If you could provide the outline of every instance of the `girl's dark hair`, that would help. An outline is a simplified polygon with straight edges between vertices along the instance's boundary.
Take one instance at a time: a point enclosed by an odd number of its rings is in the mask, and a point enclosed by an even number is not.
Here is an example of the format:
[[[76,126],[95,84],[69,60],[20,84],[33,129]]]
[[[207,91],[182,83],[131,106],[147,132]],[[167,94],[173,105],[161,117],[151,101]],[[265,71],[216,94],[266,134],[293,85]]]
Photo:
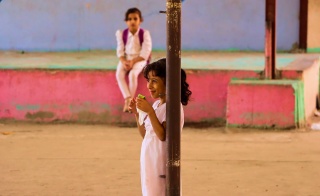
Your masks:
[[[142,21],[143,23],[143,18],[140,10],[139,9],[134,7],[135,8],[130,8],[126,11],[125,16],[125,21],[127,21],[129,16],[129,14],[136,13],[139,15],[141,23]]]
[[[154,75],[163,79],[164,83],[166,82],[166,58],[162,58],[162,59],[156,61],[152,63],[145,66],[143,70],[143,74],[146,79],[150,79],[148,77],[149,72],[153,72]],[[182,68],[181,70],[181,101],[182,105],[187,105],[190,99],[190,97],[192,93],[189,89],[189,85],[186,81],[186,73]]]

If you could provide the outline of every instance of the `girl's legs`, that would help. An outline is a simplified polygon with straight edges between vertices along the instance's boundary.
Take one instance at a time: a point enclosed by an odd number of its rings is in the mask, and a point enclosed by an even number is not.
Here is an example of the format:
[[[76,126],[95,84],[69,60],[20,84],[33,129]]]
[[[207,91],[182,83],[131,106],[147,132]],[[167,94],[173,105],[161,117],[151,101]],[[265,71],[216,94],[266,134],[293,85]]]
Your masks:
[[[125,78],[127,72],[124,68],[121,62],[119,62],[117,67],[116,74],[116,78],[121,92],[125,100],[125,102],[123,110],[124,112],[128,112],[129,102],[130,104],[131,97],[135,96],[136,91],[137,89],[138,81],[138,77],[141,72],[143,68],[146,64],[146,61],[140,61],[133,65],[133,67],[129,72],[129,77],[128,75],[129,81],[129,88]]]
[[[127,72],[124,68],[121,62],[119,62],[117,67],[116,74],[116,78],[121,92],[125,100],[124,109],[123,107],[123,112],[127,112],[128,111],[128,107],[131,97],[131,96],[125,77]]]
[[[135,96],[138,84],[138,77],[142,70],[146,64],[146,61],[142,61],[135,63],[132,69],[130,70],[128,78],[129,78],[129,90],[132,97]]]

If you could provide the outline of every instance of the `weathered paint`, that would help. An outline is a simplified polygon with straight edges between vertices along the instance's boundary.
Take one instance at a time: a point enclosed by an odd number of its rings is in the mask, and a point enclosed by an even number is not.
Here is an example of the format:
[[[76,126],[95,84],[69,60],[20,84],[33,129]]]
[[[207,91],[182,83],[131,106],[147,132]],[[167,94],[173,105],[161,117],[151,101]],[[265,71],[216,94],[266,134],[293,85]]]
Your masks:
[[[16,108],[17,110],[26,111],[39,110],[40,109],[40,105],[16,105]]]
[[[166,195],[176,195],[180,194],[181,183],[180,168],[181,142],[181,132],[176,130],[181,130],[181,122],[180,124],[181,114],[180,108],[181,100],[181,31],[181,0],[167,0],[166,7],[166,13],[167,31],[166,35],[167,39],[167,52],[166,59],[167,63],[166,70],[166,141],[166,149],[167,153],[166,158]]]
[[[13,118],[17,120],[45,120],[84,121],[88,122],[92,121],[105,122],[122,122],[122,119],[126,120],[126,117],[122,118],[121,108],[123,103],[123,99],[117,85],[114,71],[61,71],[57,70],[53,73],[47,70],[27,70],[23,71],[17,70],[0,70],[0,85],[1,89],[0,100],[0,118]],[[139,79],[139,84],[138,93],[147,94],[146,84],[145,80],[141,75]]]
[[[153,48],[165,50],[166,46],[166,24],[165,15],[159,14],[159,10],[165,9],[165,1],[153,0],[137,0],[133,1],[123,0],[112,1],[92,0],[67,0],[63,1],[23,0],[15,1],[5,0],[0,5],[0,50],[51,51],[66,51],[75,50],[112,49],[116,48],[115,31],[126,27],[124,20],[124,13],[130,7],[137,7],[141,9],[144,17],[142,27],[150,30],[153,42]],[[264,51],[264,31],[265,1],[249,0],[243,2],[239,0],[203,0],[201,1],[186,1],[182,3],[182,49],[221,50],[232,51],[247,50],[245,51],[255,50]],[[299,22],[299,0],[278,0],[278,24],[278,41],[277,45],[279,50],[290,50],[293,44],[298,42]]]
[[[53,112],[39,111],[34,113],[27,112],[25,116],[25,119],[30,120],[38,120],[42,121],[51,120],[54,118],[55,114]]]
[[[85,53],[52,54],[48,55],[40,53],[33,54],[29,53],[21,56],[1,54],[0,68],[3,64],[12,67],[8,69],[0,69],[0,87],[1,91],[0,98],[0,119],[10,119],[39,121],[64,121],[87,122],[120,123],[134,123],[132,115],[122,113],[123,101],[115,79],[115,65],[106,64],[100,65],[106,62],[117,62],[116,57],[110,57],[103,52],[89,52]],[[262,78],[263,64],[264,60],[263,53],[245,53],[241,54],[235,53],[230,54],[206,52],[191,53],[185,52],[183,58],[183,67],[187,72],[189,85],[192,91],[192,99],[185,109],[185,117],[186,123],[212,123],[221,125],[225,123],[228,94],[227,90],[230,80],[256,80]],[[279,54],[279,61],[283,68],[281,71],[284,79],[297,79],[302,81],[312,88],[305,88],[303,97],[306,103],[305,111],[309,110],[308,102],[315,104],[312,100],[312,95],[318,92],[314,87],[317,83],[312,83],[317,74],[315,66],[320,66],[316,64],[312,65],[313,55],[307,54]],[[147,95],[147,100],[153,101],[148,95],[145,79],[140,74],[138,92]],[[47,65],[52,63],[61,64],[60,69],[48,69]],[[80,70],[69,69],[73,64]],[[51,112],[53,116],[46,115],[42,112]],[[155,53],[155,56],[162,56],[159,53]],[[40,68],[34,69],[38,63]],[[308,70],[308,65],[314,68]],[[256,115],[258,119],[262,113]],[[293,116],[296,110],[292,110]]]
[[[192,93],[192,99],[188,105],[185,109],[185,120],[192,122],[211,122],[216,120],[214,119],[225,119],[226,112],[227,88],[228,84],[232,78],[245,79],[245,78],[258,79],[261,77],[260,74],[254,71],[225,71],[221,70],[209,71],[187,70],[188,75],[188,79]]]
[[[303,123],[305,119],[304,112],[303,89],[301,89],[302,82],[298,80],[259,80],[255,81],[241,80],[231,82],[228,88],[228,97],[227,120],[228,126],[253,127],[276,128],[291,128]]]
[[[47,120],[54,121],[59,120],[64,121],[93,122],[117,122],[122,123],[129,122],[133,122],[134,118],[128,114],[122,113],[123,99],[117,85],[115,78],[114,71],[103,70],[91,71],[83,71],[57,70],[53,73],[47,70],[0,70],[0,85],[1,89],[0,100],[1,111],[0,112],[0,118],[13,118],[17,120]],[[259,78],[260,74],[254,71],[211,71],[187,70],[188,77],[188,81],[193,92],[190,104],[185,108],[186,114],[185,118],[187,122],[206,122],[225,118],[225,114],[227,90],[227,86],[231,78]],[[147,91],[145,79],[140,74],[139,81],[138,93],[147,95],[147,99],[152,101]]]

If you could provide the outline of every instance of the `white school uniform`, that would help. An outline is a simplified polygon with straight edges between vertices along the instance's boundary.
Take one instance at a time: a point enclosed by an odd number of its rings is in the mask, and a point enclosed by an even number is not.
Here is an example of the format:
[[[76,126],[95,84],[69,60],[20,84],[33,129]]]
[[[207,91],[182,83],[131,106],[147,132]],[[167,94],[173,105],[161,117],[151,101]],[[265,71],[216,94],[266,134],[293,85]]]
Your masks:
[[[149,117],[147,117],[144,122],[146,133],[143,140],[141,148],[140,162],[142,194],[144,196],[165,196],[166,188],[166,177],[165,179],[166,171],[166,161],[167,157],[166,144],[167,141],[161,141],[156,135],[154,131]],[[158,119],[161,124],[166,121],[166,105],[165,103],[159,106],[160,100],[157,100],[153,105],[156,115]],[[181,125],[181,131],[184,124],[184,113],[183,108],[181,103],[181,117],[180,121]]]
[[[135,63],[130,71],[128,76],[129,82],[129,86],[126,81],[125,78],[127,71],[121,67],[121,62],[119,61],[117,68],[116,75],[117,81],[121,92],[124,98],[130,97],[134,97],[137,87],[138,83],[137,79],[143,68],[145,66],[151,52],[152,46],[151,37],[149,31],[144,29],[144,32],[142,45],[140,45],[139,35],[140,27],[137,32],[133,34],[128,30],[128,36],[126,45],[124,45],[123,38],[122,39],[123,31],[119,29],[116,33],[117,47],[117,57],[125,56],[127,60],[131,60],[139,56],[143,57],[146,60]]]

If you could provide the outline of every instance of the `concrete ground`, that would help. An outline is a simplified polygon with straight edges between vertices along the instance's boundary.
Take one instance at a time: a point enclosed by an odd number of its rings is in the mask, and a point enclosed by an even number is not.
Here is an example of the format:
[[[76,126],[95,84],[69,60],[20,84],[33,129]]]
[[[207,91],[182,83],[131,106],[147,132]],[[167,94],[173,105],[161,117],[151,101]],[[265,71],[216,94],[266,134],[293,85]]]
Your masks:
[[[0,124],[0,196],[38,195],[42,196],[59,195],[115,195],[119,196],[140,195],[139,158],[141,139],[135,128],[118,127],[107,125],[83,125],[67,124],[49,125],[12,123],[10,124]],[[183,195],[189,196],[226,195],[255,195],[320,195],[320,156],[320,131],[301,130],[281,131],[267,131],[218,128],[184,128],[182,136],[182,160],[181,173]],[[105,51],[46,53],[26,53],[5,51],[0,53],[0,69],[78,69],[89,70],[93,69],[114,70],[118,61],[114,51]],[[237,69],[264,70],[264,53],[225,53],[201,51],[183,51],[182,56],[182,67],[186,69]],[[298,58],[318,56],[320,54],[277,54],[277,68],[285,67]],[[153,51],[153,60],[167,55],[163,51]]]
[[[6,196],[37,195],[41,196],[60,195],[91,195],[98,196],[102,195],[131,196],[140,195],[139,157],[141,140],[136,128],[118,127],[106,125],[52,124],[43,125],[37,124],[19,124],[0,124],[0,196]],[[182,158],[181,175],[183,196],[200,196],[215,195],[232,196],[237,195],[254,196],[258,195],[301,196],[320,195],[320,131],[303,130],[275,131],[250,130],[218,128],[194,128],[186,127],[182,133]]]

